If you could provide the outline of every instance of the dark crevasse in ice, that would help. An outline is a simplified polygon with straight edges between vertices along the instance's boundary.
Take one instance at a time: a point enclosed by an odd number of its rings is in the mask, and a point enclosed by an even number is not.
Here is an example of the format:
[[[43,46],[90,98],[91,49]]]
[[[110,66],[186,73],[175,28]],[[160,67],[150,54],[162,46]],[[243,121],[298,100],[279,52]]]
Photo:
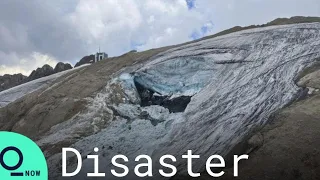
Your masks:
[[[134,83],[141,100],[141,104],[139,104],[143,107],[154,105],[158,105],[167,108],[172,113],[180,112],[184,112],[184,111],[189,103],[190,103],[191,99],[192,96],[186,96],[172,97],[168,95],[162,95],[152,90],[145,87],[141,84],[135,80],[134,79]]]
[[[210,59],[202,57],[194,57],[181,57],[168,61],[156,63],[152,65],[143,67],[137,70],[128,77],[133,84],[127,88],[135,86],[140,99],[140,105],[143,107],[157,105],[167,108],[171,113],[184,112],[190,102],[192,97],[200,91],[210,80],[214,79],[214,73],[218,68],[214,66],[215,62],[212,62]]]

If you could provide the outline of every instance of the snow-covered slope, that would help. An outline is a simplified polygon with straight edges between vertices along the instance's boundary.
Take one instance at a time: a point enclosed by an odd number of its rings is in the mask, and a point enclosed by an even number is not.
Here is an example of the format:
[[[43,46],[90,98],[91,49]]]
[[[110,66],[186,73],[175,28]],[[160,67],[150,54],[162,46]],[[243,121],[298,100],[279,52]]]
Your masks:
[[[302,69],[315,63],[320,57],[320,23],[278,26],[248,30],[239,32],[178,47],[160,54],[146,63],[127,68],[114,75],[114,79],[88,104],[87,111],[74,117],[68,121],[53,127],[47,136],[37,142],[42,146],[62,142],[66,139],[75,142],[72,146],[81,151],[84,156],[93,152],[94,147],[100,147],[99,154],[104,157],[100,160],[101,169],[110,170],[110,160],[113,155],[124,154],[131,160],[127,165],[134,166],[133,160],[136,155],[143,154],[150,154],[154,159],[165,154],[171,154],[180,157],[189,150],[204,157],[193,163],[195,172],[204,170],[206,158],[214,153],[225,155],[249,133],[257,127],[265,124],[271,114],[283,107],[299,95],[300,90],[294,83],[295,78]],[[192,96],[191,100],[184,112],[174,113],[169,113],[168,110],[158,105],[143,107],[139,104],[141,100],[135,86],[138,84],[150,91],[154,92],[159,96],[165,96],[170,99],[182,96]],[[93,171],[92,160],[84,160],[84,167],[80,175],[75,178],[84,177],[87,171]],[[58,167],[60,155],[56,155],[48,153],[50,167]],[[184,160],[179,159],[177,166],[182,174],[186,169]],[[90,126],[94,131],[87,133]],[[79,139],[79,134],[87,136]]]
[[[57,78],[67,73],[71,72],[80,68],[84,66],[82,66],[69,70],[68,70],[61,72],[45,77],[34,80],[20,85],[6,90],[1,92],[0,93],[0,108],[5,106],[10,103],[24,96],[48,85],[55,81]]]

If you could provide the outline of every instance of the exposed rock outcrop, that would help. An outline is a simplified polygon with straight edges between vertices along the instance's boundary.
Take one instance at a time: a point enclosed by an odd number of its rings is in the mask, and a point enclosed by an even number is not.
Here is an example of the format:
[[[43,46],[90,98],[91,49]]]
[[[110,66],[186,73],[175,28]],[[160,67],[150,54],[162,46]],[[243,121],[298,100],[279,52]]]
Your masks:
[[[76,63],[75,67],[82,66],[80,65],[86,64],[93,63],[95,56],[94,55],[91,55],[83,57],[80,61]]]
[[[71,69],[72,69],[72,66],[71,65],[67,63],[60,62],[55,66],[54,71],[54,73],[56,73]]]
[[[40,78],[51,75],[55,73],[54,69],[49,65],[45,64],[43,67],[39,68],[38,68],[35,70],[33,70],[29,77],[28,76],[27,81],[30,81]]]
[[[72,69],[72,67],[71,65],[67,63],[60,62],[55,66],[54,70],[50,65],[47,65],[47,64],[42,67],[32,71],[32,72],[28,77],[21,74],[9,75],[0,76],[0,92],[11,88],[22,84],[28,82],[44,77],[57,73]]]
[[[27,77],[21,74],[17,74],[11,75],[5,74],[7,75],[0,76],[0,92],[2,91],[13,87],[19,85],[24,82]]]

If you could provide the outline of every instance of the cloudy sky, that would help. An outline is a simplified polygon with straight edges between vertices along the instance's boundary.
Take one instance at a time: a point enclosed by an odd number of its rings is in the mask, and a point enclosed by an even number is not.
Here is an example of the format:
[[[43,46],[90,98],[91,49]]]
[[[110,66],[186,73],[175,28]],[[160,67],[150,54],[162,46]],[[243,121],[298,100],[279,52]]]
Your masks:
[[[298,15],[309,16],[320,16],[320,0],[314,0],[52,0],[48,1],[38,0],[0,0],[0,74],[22,73],[28,75],[30,71],[45,64],[55,65],[58,61],[69,62],[74,64],[86,55],[95,53],[99,47],[111,56],[117,56],[133,49],[142,50],[180,43],[212,34],[237,25],[262,24],[279,17],[289,17]]]

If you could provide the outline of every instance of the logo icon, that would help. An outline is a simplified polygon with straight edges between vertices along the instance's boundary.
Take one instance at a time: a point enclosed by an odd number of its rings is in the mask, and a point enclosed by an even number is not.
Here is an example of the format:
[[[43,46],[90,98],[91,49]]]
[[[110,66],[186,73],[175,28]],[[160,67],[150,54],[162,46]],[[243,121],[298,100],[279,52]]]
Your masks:
[[[0,177],[7,180],[26,180],[30,179],[35,180],[48,180],[48,170],[45,158],[40,148],[33,141],[26,137],[22,135],[16,133],[8,132],[0,132]]]

